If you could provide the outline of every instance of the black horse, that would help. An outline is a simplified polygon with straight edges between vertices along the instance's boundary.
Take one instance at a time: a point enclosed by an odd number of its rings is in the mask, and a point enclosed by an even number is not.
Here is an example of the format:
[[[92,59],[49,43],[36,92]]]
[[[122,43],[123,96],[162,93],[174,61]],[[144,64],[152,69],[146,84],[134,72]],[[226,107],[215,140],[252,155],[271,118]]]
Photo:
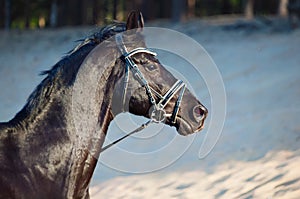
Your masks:
[[[188,89],[184,90],[183,84],[175,79],[146,48],[142,35],[143,21],[141,14],[137,12],[131,12],[126,23],[115,23],[105,27],[85,40],[49,70],[42,73],[47,75],[30,96],[25,106],[10,122],[0,123],[0,198],[89,198],[88,188],[103,144],[108,127],[115,115],[123,111],[128,111],[134,114],[158,120],[153,114],[157,114],[164,118],[164,122],[169,125],[175,126],[180,134],[187,135],[202,129],[207,113],[206,108],[192,95]],[[90,91],[89,95],[83,92],[80,97],[85,100],[94,95],[94,100],[88,109],[84,109],[86,101],[74,102],[74,89],[77,85],[77,94],[89,88],[97,88]],[[85,73],[82,67],[88,63],[94,65],[92,74],[99,77],[96,83],[88,76],[92,73]],[[116,44],[109,45],[113,40],[106,40],[119,34],[123,34]],[[133,72],[135,78],[129,78],[125,85],[119,83],[128,77],[128,69]],[[74,119],[74,113],[84,121],[79,126]],[[120,106],[112,107],[113,101],[118,100],[127,107]],[[96,48],[105,42],[109,47],[101,51]],[[134,30],[135,34],[128,35],[124,32]],[[78,85],[79,72],[83,81]]]

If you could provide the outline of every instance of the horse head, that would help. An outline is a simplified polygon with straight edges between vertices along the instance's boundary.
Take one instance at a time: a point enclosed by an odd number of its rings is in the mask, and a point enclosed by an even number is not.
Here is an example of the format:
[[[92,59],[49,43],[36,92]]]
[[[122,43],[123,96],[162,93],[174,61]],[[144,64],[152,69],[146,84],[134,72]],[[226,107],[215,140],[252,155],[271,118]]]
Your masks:
[[[128,111],[133,114],[143,116],[151,119],[156,122],[163,122],[168,125],[175,126],[179,134],[186,135],[199,131],[204,127],[204,121],[207,115],[207,110],[202,104],[189,90],[185,88],[185,84],[181,81],[176,79],[160,62],[155,56],[156,54],[147,48],[143,36],[143,31],[144,23],[141,13],[133,12],[129,16],[126,25],[126,31],[122,33],[117,34],[115,39],[117,44],[117,47],[121,53],[120,61],[121,67],[126,71],[117,85],[115,90],[113,107],[117,106],[115,113],[119,113],[121,108],[122,111]]]

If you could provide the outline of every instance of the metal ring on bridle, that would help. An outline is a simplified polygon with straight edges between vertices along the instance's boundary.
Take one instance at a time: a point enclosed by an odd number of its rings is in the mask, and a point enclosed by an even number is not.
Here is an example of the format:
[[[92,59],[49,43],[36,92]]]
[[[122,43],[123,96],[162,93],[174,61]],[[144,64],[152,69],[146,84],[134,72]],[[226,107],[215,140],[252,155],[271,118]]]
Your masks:
[[[166,113],[164,109],[154,109],[151,113],[151,118],[153,122],[158,123],[165,121],[166,117]]]

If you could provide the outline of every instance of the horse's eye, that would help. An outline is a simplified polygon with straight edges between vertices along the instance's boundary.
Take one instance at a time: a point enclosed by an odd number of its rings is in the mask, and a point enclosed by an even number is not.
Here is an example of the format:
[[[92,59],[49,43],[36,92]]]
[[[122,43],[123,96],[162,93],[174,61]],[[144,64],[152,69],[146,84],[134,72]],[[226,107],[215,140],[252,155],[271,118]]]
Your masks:
[[[158,68],[155,64],[149,63],[145,65],[146,70],[150,71],[151,72],[157,70]]]
[[[154,71],[158,69],[157,65],[154,63],[152,63],[148,60],[141,60],[140,63],[141,64],[145,67],[146,70],[150,72]]]

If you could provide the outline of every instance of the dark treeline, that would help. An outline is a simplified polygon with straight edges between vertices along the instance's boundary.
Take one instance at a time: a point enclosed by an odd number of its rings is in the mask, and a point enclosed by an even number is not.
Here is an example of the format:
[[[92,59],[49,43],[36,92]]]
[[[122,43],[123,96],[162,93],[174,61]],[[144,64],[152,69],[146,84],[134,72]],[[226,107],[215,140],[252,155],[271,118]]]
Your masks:
[[[114,19],[119,20],[124,20],[128,12],[132,10],[138,10],[142,11],[145,19],[150,20],[161,18],[168,18],[177,21],[195,17],[199,17],[226,14],[241,14],[245,13],[250,18],[256,14],[278,14],[280,5],[285,7],[287,0],[199,0],[113,0],[0,0],[0,20],[0,27],[8,29],[11,28],[18,28],[22,29],[26,28],[70,26],[83,25],[103,24]]]

